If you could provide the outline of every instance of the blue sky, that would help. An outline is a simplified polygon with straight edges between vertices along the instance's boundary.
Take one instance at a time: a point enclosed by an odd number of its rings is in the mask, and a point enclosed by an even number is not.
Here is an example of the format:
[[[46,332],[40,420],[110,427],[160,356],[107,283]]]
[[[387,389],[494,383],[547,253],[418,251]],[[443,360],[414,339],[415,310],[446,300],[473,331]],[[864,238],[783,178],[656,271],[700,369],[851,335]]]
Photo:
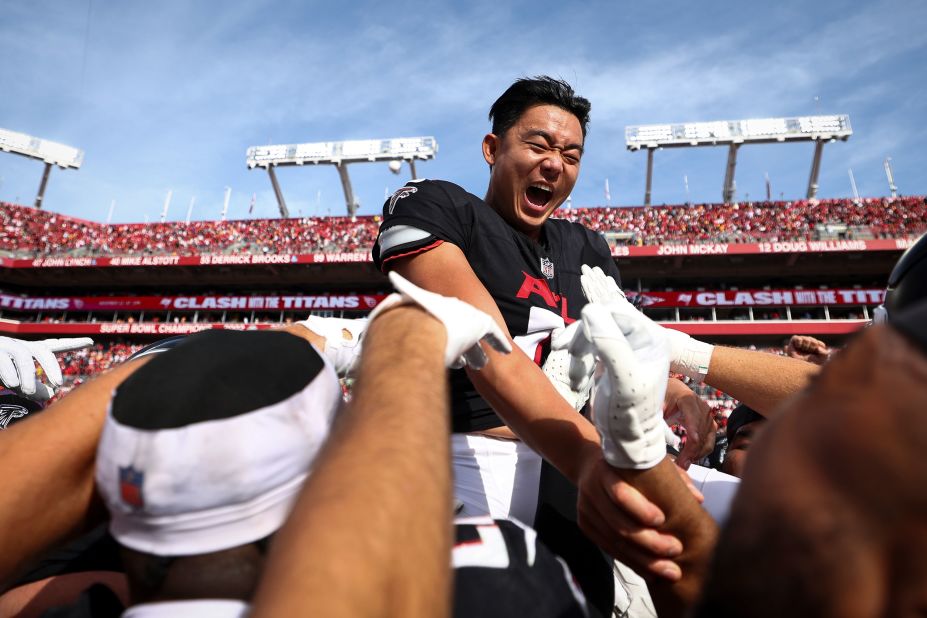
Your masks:
[[[849,141],[824,148],[819,197],[850,196],[847,168],[852,168],[862,195],[887,195],[882,159],[890,157],[901,194],[927,194],[927,4],[921,0],[873,2],[738,2],[597,2],[335,2],[282,0],[245,2],[0,0],[0,127],[66,143],[86,151],[80,171],[54,169],[45,198],[47,209],[103,222],[115,199],[114,222],[158,220],[167,190],[174,190],[168,219],[182,220],[195,196],[194,219],[218,219],[225,187],[233,189],[229,217],[246,219],[252,194],[257,194],[254,218],[278,215],[268,175],[245,168],[245,151],[249,145],[433,135],[441,146],[436,160],[419,164],[420,176],[449,179],[482,196],[488,175],[479,150],[489,105],[515,77],[545,73],[565,78],[592,102],[592,117],[581,174],[573,194],[573,206],[605,205],[604,184],[609,179],[612,205],[638,205],[643,201],[646,154],[624,149],[625,125],[814,114],[849,113],[855,133]],[[726,152],[724,148],[662,150],[655,154],[654,204],[686,202],[683,175],[687,176],[691,201],[720,201]],[[738,198],[765,196],[764,174],[769,172],[774,196],[803,197],[814,146],[805,144],[742,147],[737,168]],[[336,170],[324,166],[280,169],[278,175],[292,215],[344,214],[345,206]],[[0,152],[0,200],[32,204],[41,176],[42,164]],[[379,213],[384,195],[405,181],[380,163],[350,166],[361,214]]]

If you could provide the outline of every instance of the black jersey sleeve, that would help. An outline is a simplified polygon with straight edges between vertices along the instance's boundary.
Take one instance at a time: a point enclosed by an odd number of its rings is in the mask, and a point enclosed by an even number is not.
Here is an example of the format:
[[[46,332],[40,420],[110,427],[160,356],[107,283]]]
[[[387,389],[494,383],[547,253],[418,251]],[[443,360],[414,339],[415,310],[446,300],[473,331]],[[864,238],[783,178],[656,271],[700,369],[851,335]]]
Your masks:
[[[426,251],[443,242],[450,242],[466,252],[469,246],[474,223],[472,196],[456,184],[443,181],[422,180],[411,182],[393,194],[384,204],[382,221],[378,237],[372,252],[376,266],[385,272],[391,260]],[[394,237],[389,243],[383,242],[385,233],[399,226],[405,226],[424,233],[413,234],[397,243]]]
[[[622,286],[621,276],[607,243],[603,237],[598,233],[583,227],[583,229],[589,240],[583,246],[582,263],[591,266],[599,266],[608,275],[614,278],[618,285]]]

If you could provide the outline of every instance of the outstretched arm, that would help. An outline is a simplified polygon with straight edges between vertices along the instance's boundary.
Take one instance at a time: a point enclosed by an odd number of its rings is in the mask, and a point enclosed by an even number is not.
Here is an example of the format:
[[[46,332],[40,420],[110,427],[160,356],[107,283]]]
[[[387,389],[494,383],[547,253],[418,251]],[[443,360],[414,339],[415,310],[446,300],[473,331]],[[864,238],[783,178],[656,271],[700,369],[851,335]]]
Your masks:
[[[97,445],[112,390],[149,359],[143,358],[119,366],[80,387],[38,414],[0,432],[0,459],[11,469],[20,472],[4,476],[4,489],[0,494],[0,548],[0,587],[43,551],[68,539],[104,520],[105,510],[96,496],[94,486],[94,468]]]
[[[780,403],[806,386],[810,378],[818,373],[820,368],[812,363],[761,352],[712,345],[693,338],[687,334],[669,327],[664,330],[670,344],[670,367],[672,371],[696,380],[701,380],[741,401],[766,417],[772,414]],[[584,265],[582,279],[583,288],[591,302],[627,302],[615,281],[598,267],[592,268]]]
[[[719,346],[715,346],[711,355],[711,361],[704,379],[705,383],[724,392],[769,418],[775,415],[779,404],[806,387],[812,378],[820,372],[820,366],[801,360],[757,351]]]
[[[639,544],[645,545],[657,557],[646,561],[647,568],[655,573],[664,568],[675,568],[666,558],[677,555],[680,549],[679,542],[669,535],[638,526],[631,530],[618,522],[642,521],[659,525],[664,521],[664,513],[608,471],[603,461],[598,434],[593,424],[577,413],[556,390],[538,366],[517,348],[506,357],[489,351],[492,360],[483,371],[467,373],[477,390],[517,435],[580,488],[578,511],[585,514],[579,524],[590,539],[611,555],[621,557],[624,548],[632,549]],[[489,314],[504,329],[504,320],[492,297],[474,273],[461,250],[451,243],[445,243],[427,252],[395,261],[394,270],[426,289],[458,298]]]
[[[254,604],[253,616],[290,615],[346,616],[406,615],[410,616],[447,615],[450,601],[449,560],[451,541],[451,509],[447,398],[441,343],[445,335],[440,323],[417,308],[402,308],[389,312],[370,325],[352,404],[344,411],[288,521],[277,537]],[[414,567],[420,587],[419,593],[390,586],[400,569]],[[286,551],[297,546],[304,551]]]
[[[382,616],[441,616],[450,614],[451,497],[448,394],[445,367],[461,359],[477,368],[485,361],[477,342],[483,338],[498,351],[507,348],[503,334],[488,316],[456,300],[439,297],[390,276],[403,298],[390,297],[370,317],[353,400],[343,412],[286,525],[278,534],[254,603],[253,616],[299,615],[361,617]]]

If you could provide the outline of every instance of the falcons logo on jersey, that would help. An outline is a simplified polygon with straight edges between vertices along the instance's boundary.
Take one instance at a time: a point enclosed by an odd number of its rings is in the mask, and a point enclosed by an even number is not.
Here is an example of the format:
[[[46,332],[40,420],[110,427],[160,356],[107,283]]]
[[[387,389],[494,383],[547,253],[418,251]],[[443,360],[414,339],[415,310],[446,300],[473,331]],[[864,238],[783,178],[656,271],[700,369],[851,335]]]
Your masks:
[[[23,406],[11,404],[0,404],[0,429],[4,429],[14,420],[26,416],[29,411]]]
[[[396,191],[391,197],[389,201],[388,214],[392,215],[397,201],[415,193],[419,190],[415,187],[406,186]]]

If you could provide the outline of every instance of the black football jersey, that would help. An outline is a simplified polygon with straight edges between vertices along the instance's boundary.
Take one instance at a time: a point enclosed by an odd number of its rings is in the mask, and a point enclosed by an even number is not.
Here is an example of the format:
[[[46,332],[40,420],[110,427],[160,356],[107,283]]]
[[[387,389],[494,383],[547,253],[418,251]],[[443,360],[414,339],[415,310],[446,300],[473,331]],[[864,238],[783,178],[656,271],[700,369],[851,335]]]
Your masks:
[[[516,344],[538,364],[542,364],[548,352],[551,331],[577,320],[586,301],[580,285],[581,265],[599,266],[620,283],[620,276],[607,244],[600,235],[578,224],[551,218],[544,224],[539,243],[512,227],[484,201],[451,182],[423,180],[410,182],[385,202],[379,238],[373,250],[374,263],[385,272],[389,270],[391,261],[426,251],[444,242],[453,243],[463,252],[475,274],[493,297]],[[452,428],[454,432],[473,432],[500,426],[504,424],[477,392],[463,370],[451,371],[452,409]],[[397,226],[406,226],[420,233],[387,235],[388,242],[383,241],[385,233]]]
[[[455,544],[452,557],[454,572],[454,618],[484,618],[522,616],[561,618],[590,616],[584,595],[574,580],[566,564],[539,541],[534,530],[514,520],[494,520],[488,517],[459,518],[455,522]]]

